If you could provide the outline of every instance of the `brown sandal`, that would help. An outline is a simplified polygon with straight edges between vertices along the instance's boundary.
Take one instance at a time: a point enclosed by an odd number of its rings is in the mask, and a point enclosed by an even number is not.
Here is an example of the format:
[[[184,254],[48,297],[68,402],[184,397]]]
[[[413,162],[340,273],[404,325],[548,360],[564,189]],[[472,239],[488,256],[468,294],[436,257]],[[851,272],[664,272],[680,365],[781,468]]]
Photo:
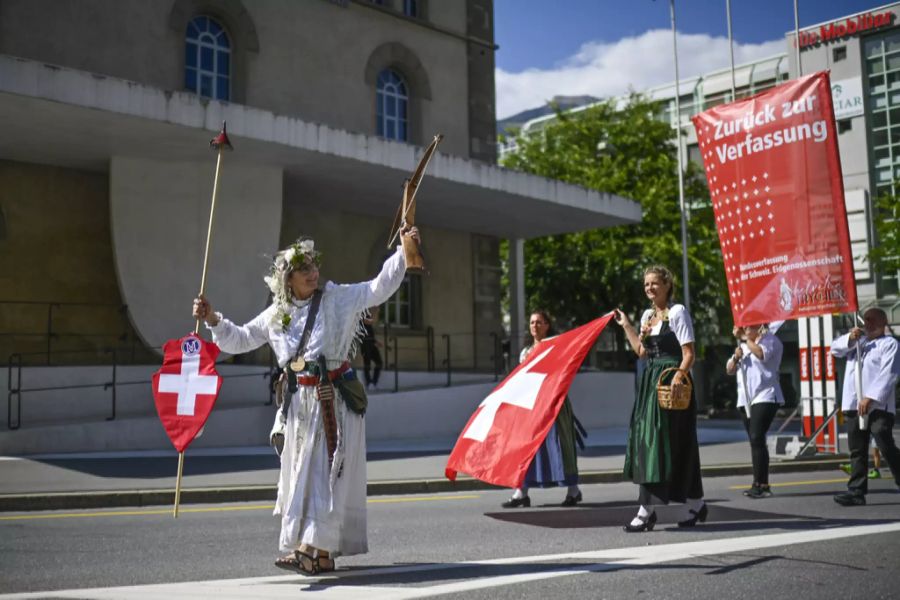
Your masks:
[[[274,563],[278,568],[300,572],[300,562],[296,552],[277,558]]]
[[[288,570],[291,570],[304,575],[316,575],[323,572],[331,572],[335,570],[335,564],[333,559],[329,556],[319,556],[318,551],[313,555],[297,549],[293,554],[287,555],[276,559],[275,566]]]

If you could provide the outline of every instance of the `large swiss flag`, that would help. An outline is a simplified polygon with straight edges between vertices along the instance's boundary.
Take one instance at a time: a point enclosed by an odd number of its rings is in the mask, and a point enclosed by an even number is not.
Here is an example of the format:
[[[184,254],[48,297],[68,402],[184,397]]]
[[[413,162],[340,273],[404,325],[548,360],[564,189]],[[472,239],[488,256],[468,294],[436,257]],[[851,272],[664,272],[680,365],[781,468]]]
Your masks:
[[[596,339],[615,314],[610,313],[585,325],[563,334],[546,340],[537,345],[526,360],[510,373],[479,406],[462,432],[449,458],[445,472],[448,479],[455,480],[458,471],[489,483],[506,487],[519,487],[523,481],[530,462],[552,426],[568,392],[574,376]]]

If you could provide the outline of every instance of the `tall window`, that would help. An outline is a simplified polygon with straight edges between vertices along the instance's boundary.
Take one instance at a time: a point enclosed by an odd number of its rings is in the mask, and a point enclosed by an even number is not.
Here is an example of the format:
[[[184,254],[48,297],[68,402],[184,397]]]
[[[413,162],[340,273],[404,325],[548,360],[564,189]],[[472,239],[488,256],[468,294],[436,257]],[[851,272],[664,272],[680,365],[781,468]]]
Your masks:
[[[391,69],[385,69],[379,75],[377,82],[376,102],[377,106],[377,135],[390,139],[408,141],[408,88],[402,77],[395,71]]]
[[[218,22],[206,16],[198,16],[191,20],[187,27],[185,45],[185,88],[203,97],[228,101],[230,97],[230,79],[231,47],[228,34]]]
[[[422,327],[421,318],[421,276],[407,274],[398,290],[388,299],[383,308],[383,319],[393,327],[408,328],[418,328]]]
[[[868,39],[864,41],[865,64],[864,82],[867,88],[869,121],[872,132],[868,137],[872,159],[872,198],[899,192],[895,184],[900,178],[900,31],[895,30],[881,36]],[[880,273],[880,288],[882,294],[896,294],[898,290],[898,272]],[[876,214],[872,219],[884,217]]]

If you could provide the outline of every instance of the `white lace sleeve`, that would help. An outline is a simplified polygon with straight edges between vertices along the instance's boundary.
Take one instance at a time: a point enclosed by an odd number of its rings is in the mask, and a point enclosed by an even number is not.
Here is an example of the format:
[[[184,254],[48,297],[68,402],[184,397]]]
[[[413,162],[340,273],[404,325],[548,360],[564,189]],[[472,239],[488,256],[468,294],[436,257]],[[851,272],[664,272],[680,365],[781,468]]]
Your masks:
[[[241,354],[256,349],[269,341],[268,333],[271,316],[274,309],[270,306],[251,321],[240,326],[225,318],[219,312],[219,322],[214,326],[206,325],[212,334],[213,340],[223,351],[232,354]]]
[[[354,284],[336,284],[328,290],[335,295],[342,310],[352,313],[357,313],[370,307],[379,305],[388,300],[401,285],[406,271],[405,257],[399,245],[394,254],[385,261],[379,274],[371,280]]]

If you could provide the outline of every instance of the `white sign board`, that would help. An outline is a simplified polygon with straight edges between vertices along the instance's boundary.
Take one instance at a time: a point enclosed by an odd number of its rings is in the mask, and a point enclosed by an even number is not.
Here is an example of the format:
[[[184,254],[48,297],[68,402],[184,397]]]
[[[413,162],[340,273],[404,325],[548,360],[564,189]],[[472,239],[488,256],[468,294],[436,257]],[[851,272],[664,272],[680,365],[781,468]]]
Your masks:
[[[864,114],[864,106],[861,77],[845,79],[831,82],[831,87],[834,110],[836,120],[846,119]]]

